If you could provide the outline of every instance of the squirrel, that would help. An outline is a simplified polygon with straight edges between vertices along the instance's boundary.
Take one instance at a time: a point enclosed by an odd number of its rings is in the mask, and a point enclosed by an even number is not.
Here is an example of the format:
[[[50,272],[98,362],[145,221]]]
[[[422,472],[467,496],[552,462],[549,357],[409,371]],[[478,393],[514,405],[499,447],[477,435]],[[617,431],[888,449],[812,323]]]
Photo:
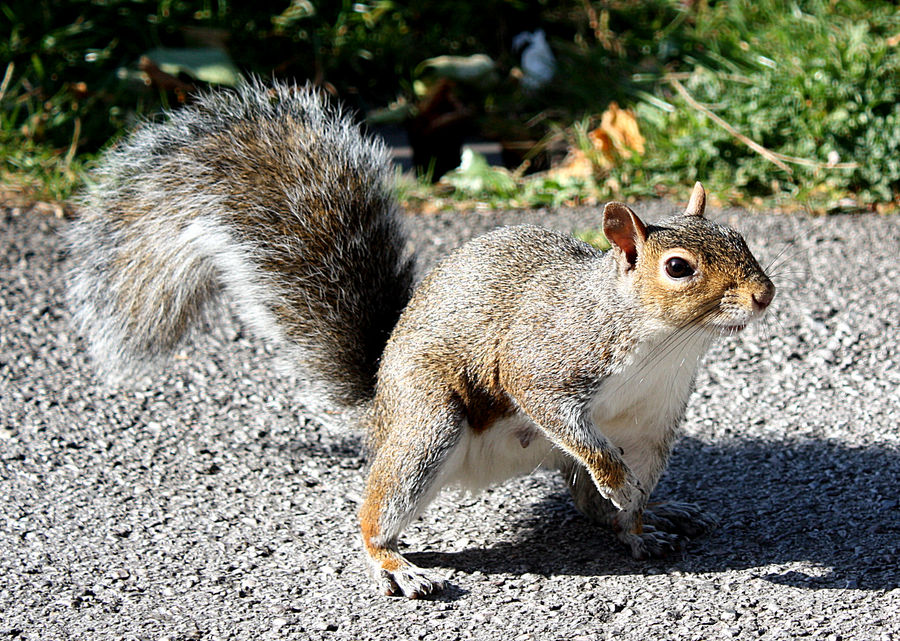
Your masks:
[[[648,499],[667,464],[702,357],[716,337],[733,334],[763,316],[776,291],[738,232],[705,218],[706,192],[697,182],[685,212],[647,225],[625,204],[611,201],[602,210],[602,228],[612,247],[604,252],[570,236],[533,226],[500,227],[450,253],[414,287],[415,266],[392,191],[389,157],[382,142],[366,137],[342,109],[313,88],[250,79],[236,89],[207,90],[196,102],[143,125],[107,153],[79,201],[80,215],[69,232],[71,308],[92,355],[106,372],[133,373],[175,349],[223,296],[234,302],[239,319],[288,361],[303,383],[303,403],[365,429],[371,457],[359,519],[363,546],[378,587],[387,594],[421,598],[446,587],[440,573],[413,565],[398,550],[399,535],[447,484],[478,489],[544,466],[561,470],[577,508],[587,517],[611,529],[636,559],[665,555],[716,524],[693,504],[672,502],[648,507]]]

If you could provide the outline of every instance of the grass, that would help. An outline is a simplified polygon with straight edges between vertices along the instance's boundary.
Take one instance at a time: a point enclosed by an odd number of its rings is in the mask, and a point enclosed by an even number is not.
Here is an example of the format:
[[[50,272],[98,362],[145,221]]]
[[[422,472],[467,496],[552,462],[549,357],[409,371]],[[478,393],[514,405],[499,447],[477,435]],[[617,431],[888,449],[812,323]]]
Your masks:
[[[495,208],[575,205],[665,195],[682,198],[698,178],[721,203],[818,211],[896,209],[900,200],[900,14],[889,1],[757,0],[684,3],[677,0],[607,1],[564,0],[539,6],[490,0],[500,16],[498,32],[485,31],[480,12],[461,0],[430,10],[429,5],[342,2],[317,11],[312,3],[264,0],[250,8],[220,0],[197,4],[170,0],[135,2],[131,0],[38,0],[29,4],[0,2],[0,60],[7,62],[0,90],[0,175],[5,191],[45,200],[69,200],[101,149],[140,119],[184,97],[142,84],[136,61],[142,53],[164,47],[197,45],[190,39],[218,37],[241,69],[299,77],[308,72],[363,111],[383,105],[393,95],[411,92],[421,60],[432,54],[489,52],[503,73],[516,63],[502,45],[525,16],[540,16],[558,60],[558,76],[542,92],[523,92],[508,76],[489,88],[461,93],[483,132],[507,133],[565,147],[595,161],[592,170],[574,175],[555,172],[532,174],[487,167],[476,157],[436,185],[408,180],[400,185],[401,196],[410,206]],[[612,99],[632,110],[645,145],[608,161],[597,155],[589,134]],[[433,29],[434,20],[454,13],[462,22],[451,29]]]
[[[722,3],[703,14],[693,27],[694,39],[709,43],[703,55],[684,58],[689,65],[680,78],[670,71],[654,81],[655,93],[671,104],[671,109],[663,109],[644,101],[636,106],[647,127],[653,153],[646,158],[642,169],[666,183],[684,183],[684,178],[705,176],[710,183],[728,188],[732,200],[752,202],[754,198],[776,197],[822,209],[846,199],[859,208],[896,204],[900,187],[900,51],[896,37],[900,34],[900,15],[890,3],[814,1],[788,4],[768,0]]]
[[[85,168],[92,162],[86,158],[68,159],[63,152],[44,146],[6,140],[0,133],[0,156],[4,157],[4,166],[0,172],[0,197],[20,201],[43,201],[61,203],[69,200],[83,183],[85,175]]]
[[[617,6],[634,21],[638,12],[653,13],[646,19],[655,25],[648,33],[612,32],[597,35],[597,42],[570,51],[568,65],[580,71],[578,87],[552,87],[573,103],[589,99],[601,82],[611,82],[609,68],[617,70],[614,93],[634,109],[646,149],[611,166],[596,165],[593,175],[560,184],[552,175],[518,176],[516,190],[493,191],[448,179],[455,191],[444,203],[479,201],[486,207],[594,202],[615,198],[655,197],[666,193],[683,199],[694,180],[702,180],[719,203],[820,212],[869,210],[896,211],[900,200],[900,16],[891,3],[853,1],[834,3],[821,0],[788,3],[771,0],[733,0],[691,10],[665,2]]]

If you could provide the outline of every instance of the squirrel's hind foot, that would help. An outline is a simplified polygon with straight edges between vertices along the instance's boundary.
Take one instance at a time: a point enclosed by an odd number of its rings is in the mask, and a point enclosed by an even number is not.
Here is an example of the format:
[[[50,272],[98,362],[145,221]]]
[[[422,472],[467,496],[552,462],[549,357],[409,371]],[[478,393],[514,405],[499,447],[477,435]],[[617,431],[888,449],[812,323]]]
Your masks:
[[[430,596],[441,592],[447,585],[446,580],[435,572],[421,569],[416,566],[410,565],[393,571],[381,570],[376,578],[380,591],[389,596],[404,596],[411,599],[416,599]]]
[[[718,526],[718,521],[714,516],[703,512],[700,507],[692,503],[672,501],[665,501],[657,503],[652,503],[645,508],[642,517],[643,523],[659,530],[689,538],[695,538],[705,534]]]
[[[642,533],[620,533],[619,538],[630,550],[633,558],[637,560],[644,560],[652,558],[664,558],[683,551],[684,547],[684,538],[680,535],[658,530],[651,526],[645,526]]]
[[[411,563],[398,553],[393,553],[390,558],[379,564],[373,564],[373,576],[380,592],[388,596],[404,596],[411,599],[424,598],[441,592],[447,585],[446,579],[437,572],[421,568]]]
[[[614,529],[620,530],[618,535],[620,540],[628,546],[634,558],[639,560],[664,557],[683,551],[686,540],[703,535],[718,525],[717,520],[712,516],[703,513],[696,504],[672,501],[648,505],[641,515],[639,528],[631,527],[622,528],[617,518],[614,522]]]

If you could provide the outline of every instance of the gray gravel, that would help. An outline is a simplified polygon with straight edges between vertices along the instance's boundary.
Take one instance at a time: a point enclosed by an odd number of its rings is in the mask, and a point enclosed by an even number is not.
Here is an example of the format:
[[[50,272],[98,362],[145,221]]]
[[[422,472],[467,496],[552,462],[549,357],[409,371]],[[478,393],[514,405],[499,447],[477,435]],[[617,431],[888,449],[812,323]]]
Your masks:
[[[769,323],[719,344],[709,355],[684,426],[685,436],[656,495],[698,502],[719,516],[722,526],[675,558],[642,563],[628,559],[610,534],[594,529],[575,511],[559,478],[543,471],[475,496],[445,494],[405,536],[415,562],[448,573],[454,588],[436,600],[410,601],[375,595],[360,555],[355,516],[362,492],[364,465],[357,433],[329,431],[311,422],[291,399],[292,380],[274,368],[271,355],[229,318],[174,359],[170,366],[125,388],[110,389],[96,376],[69,324],[62,291],[61,222],[42,214],[0,209],[0,638],[42,640],[65,639],[597,639],[900,639],[900,426],[900,219],[871,216],[814,219],[720,211],[717,216],[742,228],[765,264],[779,256],[774,278],[781,289]],[[413,239],[428,260],[500,222],[534,222],[570,230],[597,225],[596,210],[412,217]],[[639,209],[657,216],[667,205],[649,202]]]

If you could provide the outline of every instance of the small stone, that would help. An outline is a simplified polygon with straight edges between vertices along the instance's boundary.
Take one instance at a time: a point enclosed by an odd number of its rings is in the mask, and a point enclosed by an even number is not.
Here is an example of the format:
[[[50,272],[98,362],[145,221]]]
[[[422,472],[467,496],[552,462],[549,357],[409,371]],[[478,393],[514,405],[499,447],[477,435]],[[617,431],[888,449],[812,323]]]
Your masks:
[[[110,571],[106,574],[107,578],[114,580],[124,580],[130,577],[131,575],[129,570],[124,568],[119,568]]]
[[[259,583],[253,578],[248,578],[241,581],[239,587],[239,596],[248,596]]]

